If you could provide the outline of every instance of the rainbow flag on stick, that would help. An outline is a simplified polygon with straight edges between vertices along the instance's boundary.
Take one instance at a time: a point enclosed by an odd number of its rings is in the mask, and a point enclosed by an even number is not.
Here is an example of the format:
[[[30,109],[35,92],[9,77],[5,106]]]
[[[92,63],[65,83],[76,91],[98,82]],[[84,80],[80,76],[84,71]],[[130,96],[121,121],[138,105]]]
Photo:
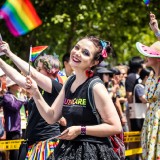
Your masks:
[[[39,56],[41,52],[45,50],[48,46],[38,46],[36,47],[30,47],[30,60],[28,61],[32,62]]]
[[[38,15],[37,14],[30,0],[7,0],[4,4],[0,10],[0,17],[6,21],[6,24],[12,34],[17,37],[18,36],[23,35],[39,26],[40,24],[41,26],[42,22]]]

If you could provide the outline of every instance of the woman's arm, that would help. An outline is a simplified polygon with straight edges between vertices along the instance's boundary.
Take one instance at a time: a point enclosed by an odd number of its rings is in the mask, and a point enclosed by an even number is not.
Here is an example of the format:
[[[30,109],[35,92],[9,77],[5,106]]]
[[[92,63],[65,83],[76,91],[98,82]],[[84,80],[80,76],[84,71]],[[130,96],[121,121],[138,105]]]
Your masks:
[[[29,64],[13,53],[10,49],[8,43],[7,43],[3,41],[3,42],[0,46],[0,51],[4,52],[13,62],[25,75],[28,75],[29,69]],[[31,66],[30,67],[30,74],[33,79],[37,82],[38,86],[43,89],[47,92],[51,93],[52,89],[52,83],[49,77],[46,76],[37,71],[36,69]]]
[[[103,121],[103,123],[99,125],[93,126],[88,126],[86,127],[86,131],[87,135],[91,135],[99,137],[103,137],[120,133],[122,130],[121,122],[115,107],[104,85],[99,83],[100,84],[96,84],[93,88],[94,95],[95,99],[95,103],[98,111]],[[99,89],[100,88],[102,89]]]
[[[150,14],[150,22],[149,23],[150,27],[155,34],[158,39],[159,41],[160,39],[160,31],[158,26],[158,22],[155,16],[155,14],[151,13]]]
[[[53,103],[51,107],[46,103],[41,94],[39,91],[39,90],[35,81],[29,76],[27,76],[26,79],[26,85],[25,87],[28,92],[32,95],[35,102],[38,110],[41,115],[45,120],[47,123],[52,124],[56,122],[61,118],[62,114],[62,110],[65,94],[64,89],[64,85],[56,99]]]
[[[24,88],[25,87],[26,79],[25,77],[21,75],[18,71],[9,65],[0,58],[0,65],[1,69],[5,72],[6,75],[12,79],[15,83]]]
[[[125,125],[127,121],[125,116],[124,115],[123,110],[122,112],[122,107],[120,102],[120,98],[116,97],[116,99],[115,103],[114,103],[119,116],[121,121],[122,125]]]
[[[141,96],[138,98],[140,99],[142,103],[147,103],[147,101],[145,97],[145,95]]]

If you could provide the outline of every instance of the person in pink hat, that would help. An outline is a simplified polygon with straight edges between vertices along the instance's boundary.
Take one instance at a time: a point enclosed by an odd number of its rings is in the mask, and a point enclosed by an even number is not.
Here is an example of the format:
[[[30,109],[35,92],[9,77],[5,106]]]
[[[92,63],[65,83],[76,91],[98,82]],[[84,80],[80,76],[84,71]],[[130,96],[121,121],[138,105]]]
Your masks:
[[[153,74],[151,74],[146,82],[145,87],[145,91],[146,99],[149,103],[149,107],[147,111],[142,130],[141,141],[141,143],[143,151],[142,153],[143,159],[148,160],[159,160],[160,158],[160,107],[160,79],[160,41],[155,41],[151,46],[147,46],[139,42],[136,43],[136,46],[139,52],[146,57],[146,67],[151,67],[153,70]],[[158,35],[159,30],[157,21],[151,12],[150,17],[150,26],[152,26],[152,28],[151,28],[155,33],[159,40],[160,35]]]

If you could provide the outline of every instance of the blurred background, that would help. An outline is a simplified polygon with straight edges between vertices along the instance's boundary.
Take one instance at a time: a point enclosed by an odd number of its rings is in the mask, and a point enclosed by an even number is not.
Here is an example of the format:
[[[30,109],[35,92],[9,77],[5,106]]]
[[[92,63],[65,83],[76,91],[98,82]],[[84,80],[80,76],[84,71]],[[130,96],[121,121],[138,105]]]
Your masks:
[[[154,34],[149,27],[149,11],[153,12],[156,16],[159,21],[160,19],[160,0],[152,0],[147,8],[143,0],[85,0],[31,0],[32,3],[42,21],[42,25],[31,31],[25,35],[17,37],[15,37],[11,34],[7,28],[4,20],[0,18],[0,32],[4,41],[7,41],[10,45],[11,50],[15,53],[20,57],[27,61],[29,56],[29,49],[30,45],[34,46],[43,45],[48,45],[49,47],[44,51],[48,54],[52,54],[55,52],[61,59],[63,54],[70,52],[72,46],[76,43],[78,39],[86,35],[95,35],[100,37],[103,39],[108,40],[113,44],[114,52],[114,56],[107,60],[111,65],[120,64],[127,64],[130,58],[139,54],[135,47],[135,43],[138,41],[143,43],[149,45],[154,42],[156,38]],[[5,2],[5,0],[0,0],[0,8]],[[7,63],[11,63],[9,59],[6,58]]]

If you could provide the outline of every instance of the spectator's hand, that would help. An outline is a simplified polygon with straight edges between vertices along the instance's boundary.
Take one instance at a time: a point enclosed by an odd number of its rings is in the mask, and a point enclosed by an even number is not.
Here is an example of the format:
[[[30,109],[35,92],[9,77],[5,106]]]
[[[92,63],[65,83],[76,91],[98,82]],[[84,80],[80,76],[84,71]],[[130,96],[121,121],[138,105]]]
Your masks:
[[[79,134],[80,136],[81,131],[81,127],[79,126],[74,126],[70,127],[65,130],[61,133],[62,135],[58,138],[60,139],[71,140],[75,139]]]
[[[149,22],[150,28],[154,31],[152,32],[157,33],[159,31],[158,22],[155,16],[155,14],[151,13],[150,14],[150,24]]]
[[[0,52],[3,52],[6,56],[10,57],[10,56],[12,53],[9,47],[8,43],[4,42],[3,40],[2,43],[0,45]]]
[[[25,87],[27,92],[28,92],[32,95],[34,96],[37,92],[38,94],[38,87],[36,82],[29,76],[27,76],[26,79]]]

